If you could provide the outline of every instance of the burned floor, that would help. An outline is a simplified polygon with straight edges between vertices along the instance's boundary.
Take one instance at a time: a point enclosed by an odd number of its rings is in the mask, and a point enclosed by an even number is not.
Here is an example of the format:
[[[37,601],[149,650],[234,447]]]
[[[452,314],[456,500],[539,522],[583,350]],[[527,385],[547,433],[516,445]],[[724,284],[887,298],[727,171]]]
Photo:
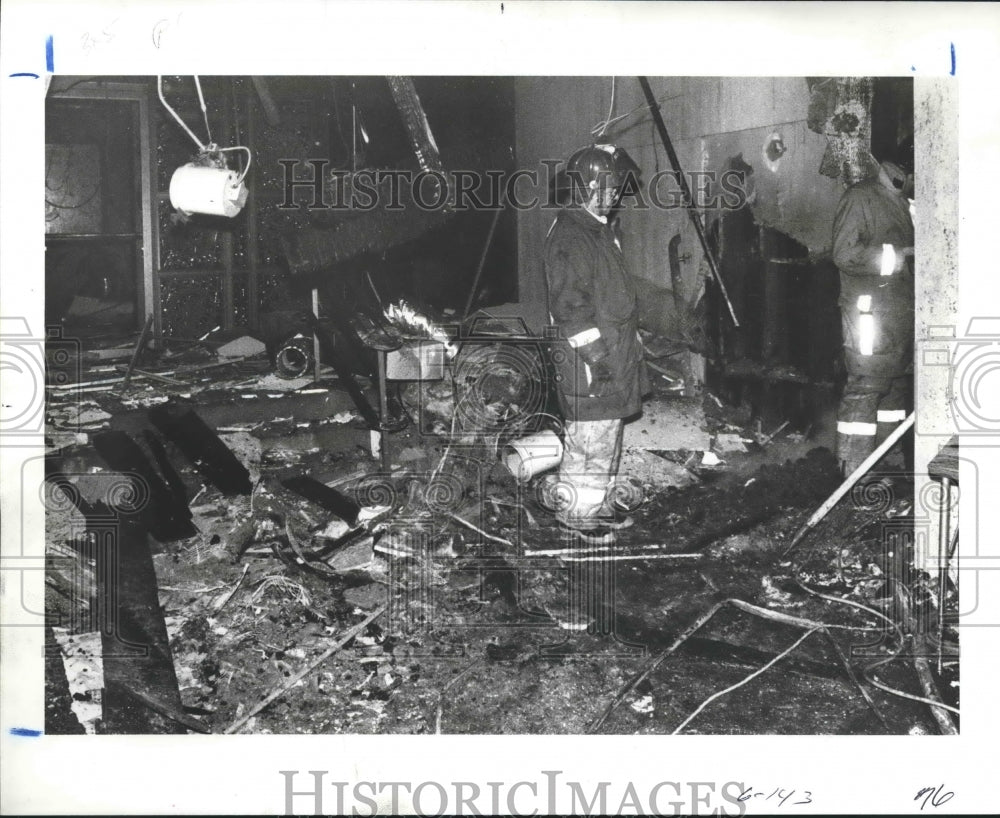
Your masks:
[[[509,400],[481,403],[493,434],[458,434],[445,381],[410,385],[398,397],[416,421],[386,436],[385,461],[372,457],[372,432],[337,380],[278,380],[265,353],[224,360],[205,348],[180,354],[161,381],[151,367],[122,390],[120,376],[72,401],[50,399],[50,433],[64,445],[48,459],[45,489],[49,562],[47,605],[62,624],[49,630],[47,732],[484,733],[923,734],[953,729],[959,689],[956,637],[937,646],[937,585],[911,567],[913,490],[902,469],[880,467],[889,480],[849,494],[789,553],[792,537],[842,482],[830,449],[789,428],[761,429],[712,394],[686,398],[665,378],[628,440],[618,485],[637,522],[602,544],[582,543],[558,528],[546,499],[543,474],[519,483],[508,443],[526,430]],[[477,347],[475,357],[501,360],[503,343]],[[463,397],[483,392],[482,376]]]

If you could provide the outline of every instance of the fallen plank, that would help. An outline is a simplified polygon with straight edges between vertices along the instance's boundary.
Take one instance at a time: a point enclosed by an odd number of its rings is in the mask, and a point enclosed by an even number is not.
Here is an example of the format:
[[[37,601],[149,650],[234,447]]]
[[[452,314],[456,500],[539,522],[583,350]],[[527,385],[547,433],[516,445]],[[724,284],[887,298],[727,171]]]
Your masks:
[[[209,427],[216,430],[235,424],[265,424],[278,418],[292,416],[299,422],[327,419],[354,406],[347,393],[335,388],[316,394],[283,393],[281,398],[269,398],[261,395],[252,400],[234,400],[230,392],[214,398],[203,394],[198,396],[198,402],[177,397],[171,401],[178,406],[191,406]],[[137,407],[114,412],[110,424],[112,428],[139,434],[148,424],[147,407]],[[350,428],[350,424],[328,424],[336,428]],[[368,441],[368,433],[365,429],[359,440]],[[286,432],[282,432],[283,437],[291,442],[292,438]],[[268,433],[261,432],[266,443]],[[322,441],[311,445],[328,445]]]
[[[98,608],[104,621],[100,623],[105,684],[103,721],[105,732],[117,734],[184,733],[186,728],[176,718],[183,710],[167,632],[158,596],[157,581],[147,534],[137,520],[121,517],[102,540],[98,553]],[[149,708],[148,701],[156,701],[160,707]]]
[[[133,347],[123,347],[87,350],[84,354],[86,361],[109,361],[125,359],[129,359],[132,355]]]
[[[175,473],[168,473],[169,484],[162,480],[138,444],[126,433],[114,430],[96,434],[93,439],[94,447],[98,453],[114,471],[123,473],[123,481],[133,474],[139,481],[134,498],[122,497],[126,500],[131,500],[135,507],[135,513],[149,529],[153,536],[162,543],[190,537],[197,533],[187,501],[182,483]]]
[[[335,514],[350,526],[354,526],[357,522],[361,507],[357,502],[341,492],[318,481],[311,477],[304,475],[299,475],[282,481],[283,486],[310,501]]]
[[[606,553],[625,557],[631,555],[641,559],[640,554],[644,555],[659,552],[666,552],[662,555],[667,558],[688,559],[700,559],[704,555],[700,553],[689,553],[667,552],[667,550],[676,546],[665,544],[648,544],[646,545],[617,547],[612,545],[579,546],[557,549],[548,549],[526,550],[524,555],[528,557],[553,557],[576,556],[581,557]]]
[[[157,381],[168,385],[179,386],[190,386],[186,383],[162,374],[136,368],[132,370],[132,376],[141,376],[145,378]],[[117,367],[117,371],[124,371],[122,367]]]
[[[882,444],[865,459],[841,484],[798,531],[782,556],[787,557],[811,531],[843,497],[892,447],[915,423],[915,413],[911,413],[903,422],[898,425]]]
[[[607,553],[609,554],[575,555],[560,556],[560,559],[565,562],[604,562],[627,561],[670,560],[696,560],[704,558],[702,554],[659,554],[653,553],[635,554]]]
[[[234,358],[229,360],[212,362],[201,364],[194,364],[160,372],[140,374],[134,371],[133,378],[164,377],[176,374],[184,374],[203,371],[208,369],[237,364],[247,359],[245,358]],[[109,388],[122,382],[120,378],[116,378],[78,382],[71,382],[63,384],[52,384],[48,387],[58,391],[71,390],[78,390],[82,388],[89,388],[83,391],[97,391]]]
[[[149,418],[161,433],[175,444],[192,462],[201,475],[225,494],[249,495],[252,490],[249,472],[219,437],[193,410],[178,405],[164,404],[152,408],[149,412]]]

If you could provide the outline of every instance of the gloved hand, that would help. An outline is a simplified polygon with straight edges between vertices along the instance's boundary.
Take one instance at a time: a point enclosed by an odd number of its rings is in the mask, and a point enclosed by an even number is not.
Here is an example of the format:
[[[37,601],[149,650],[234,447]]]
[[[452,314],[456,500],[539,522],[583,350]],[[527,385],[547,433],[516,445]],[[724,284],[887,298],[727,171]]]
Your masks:
[[[590,384],[588,390],[591,395],[603,395],[607,393],[614,380],[614,374],[606,359],[601,359],[588,365],[590,372]]]

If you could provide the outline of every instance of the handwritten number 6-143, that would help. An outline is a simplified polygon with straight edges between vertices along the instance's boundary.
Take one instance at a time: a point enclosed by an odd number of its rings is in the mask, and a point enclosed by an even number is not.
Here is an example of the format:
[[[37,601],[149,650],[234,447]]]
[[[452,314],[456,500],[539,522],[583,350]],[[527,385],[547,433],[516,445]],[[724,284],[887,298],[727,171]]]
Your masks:
[[[752,798],[762,798],[766,801],[773,799],[782,807],[796,792],[796,790],[787,791],[781,788],[775,788],[769,795],[762,791],[754,792],[752,786],[741,792],[738,801],[743,802],[749,801]],[[791,802],[791,805],[803,805],[812,803],[811,795],[811,791],[804,791],[801,797],[805,799]]]

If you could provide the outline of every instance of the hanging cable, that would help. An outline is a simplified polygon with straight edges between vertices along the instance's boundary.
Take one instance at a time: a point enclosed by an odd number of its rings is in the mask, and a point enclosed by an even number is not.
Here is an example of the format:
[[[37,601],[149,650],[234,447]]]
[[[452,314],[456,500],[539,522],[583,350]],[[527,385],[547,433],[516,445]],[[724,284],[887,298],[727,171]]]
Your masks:
[[[233,146],[235,147],[223,148],[219,148],[215,149],[220,153],[241,150],[246,152],[248,158],[247,160],[247,164],[242,173],[237,180],[237,184],[241,183],[245,178],[249,170],[252,160],[252,154],[249,148],[245,146]]]
[[[620,115],[613,117],[609,115],[609,119],[604,122],[600,122],[590,131],[593,136],[603,135],[607,128],[617,124],[641,111],[649,110],[647,104],[643,103],[628,111]],[[666,94],[656,100],[659,105],[669,99],[675,98],[675,96]],[[652,139],[655,140],[656,134],[655,123],[650,120],[652,128]]]
[[[208,137],[208,145],[210,146],[214,145],[212,138],[210,127],[207,114],[207,108],[202,91],[199,77],[194,74],[194,79],[205,124]]]
[[[184,130],[196,144],[201,152],[205,152],[208,149],[200,141],[171,106],[167,102],[163,94],[162,81],[162,76],[157,75],[157,87],[160,101],[163,105],[181,126]]]
[[[241,150],[246,152],[248,158],[246,166],[236,182],[241,184],[249,171],[252,160],[252,154],[249,148],[245,146],[237,146],[225,148],[218,148],[211,140],[211,133],[207,115],[207,108],[198,76],[194,76],[201,108],[205,118],[205,123],[209,138],[209,144],[203,144],[166,100],[163,93],[162,82],[162,75],[157,75],[157,87],[160,101],[195,143],[202,154],[217,152],[221,153]]]
[[[591,134],[599,138],[603,137],[612,120],[615,98],[616,79],[613,75],[611,86],[611,99],[608,113],[605,120],[599,123],[591,130]]]

